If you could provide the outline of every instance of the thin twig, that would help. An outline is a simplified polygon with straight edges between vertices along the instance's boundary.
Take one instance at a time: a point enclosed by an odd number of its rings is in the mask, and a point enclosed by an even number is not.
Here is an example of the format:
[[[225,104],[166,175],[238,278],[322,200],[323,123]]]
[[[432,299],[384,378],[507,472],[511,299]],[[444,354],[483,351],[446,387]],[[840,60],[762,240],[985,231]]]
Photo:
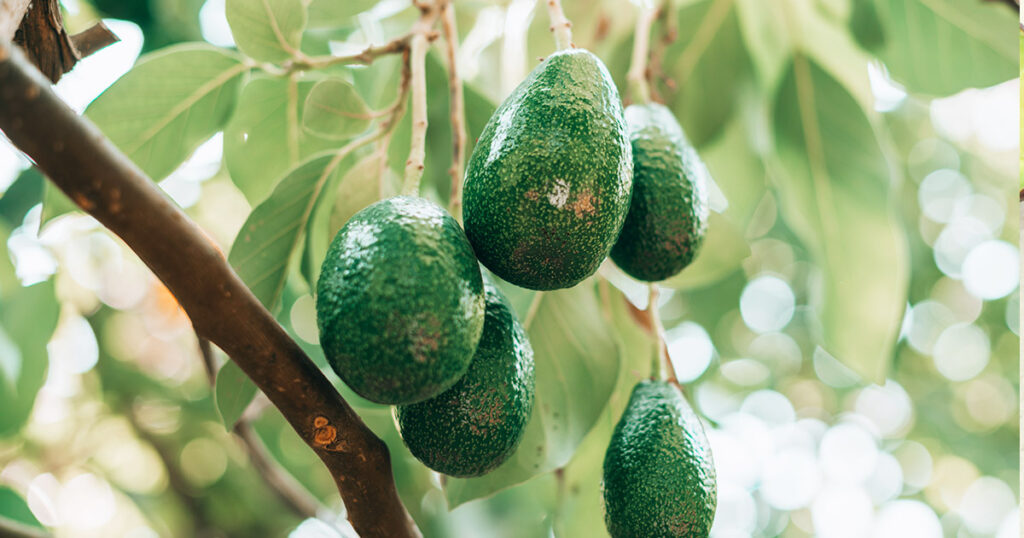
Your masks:
[[[410,45],[410,55],[409,62],[411,74],[411,113],[412,129],[409,156],[406,163],[402,194],[409,195],[417,195],[424,169],[426,132],[428,127],[427,92],[425,62],[430,30],[438,14],[437,5],[421,6],[422,14],[414,27]]]
[[[660,37],[651,48],[650,57],[648,61],[649,81],[660,81],[670,90],[675,90],[676,86],[675,81],[664,71],[663,62],[667,49],[677,39],[678,31],[673,0],[665,0],[665,4],[659,11],[659,17],[662,21],[660,32]],[[657,102],[664,102],[656,84],[651,83],[650,88],[653,100]]]
[[[650,292],[647,313],[651,325],[654,329],[654,335],[658,349],[657,357],[667,372],[668,376],[666,380],[671,383],[677,383],[677,377],[667,349],[665,331],[658,312],[659,308],[659,289],[656,283],[650,283],[649,288]],[[652,375],[656,375],[663,370],[657,363],[652,370]]]
[[[101,21],[81,32],[70,36],[71,43],[79,54],[79,58],[84,58],[91,55],[101,49],[120,41],[118,37]]]
[[[408,50],[414,33],[411,32],[381,45],[375,46],[371,45],[359,53],[341,56],[323,56],[306,58],[300,61],[296,60],[286,65],[286,69],[299,70],[322,69],[328,66],[357,64],[368,65],[381,56],[402,53]]]
[[[370,430],[317,367],[251,292],[195,223],[163,194],[151,179],[109,141],[91,122],[75,113],[56,95],[50,84],[17,48],[0,42],[0,129],[76,204],[120,237],[171,291],[200,333],[225,352],[273,403],[299,435],[321,459],[335,481],[355,530],[363,536],[416,537],[420,533],[397,495],[387,445]]]
[[[455,8],[453,2],[448,2],[442,10],[442,26],[445,38],[448,64],[450,99],[450,118],[452,130],[453,151],[452,164],[449,170],[451,181],[449,211],[455,218],[461,221],[462,192],[461,187],[467,138],[463,86],[457,66],[458,46],[458,35],[456,25]]]
[[[572,42],[571,23],[566,17],[559,0],[542,0],[546,3],[549,15],[550,24],[549,28],[554,34],[557,49],[562,50],[575,47]]]
[[[656,5],[646,3],[638,9],[631,63],[627,76],[631,98],[634,102],[643,103],[648,103],[651,99],[650,89],[648,81],[650,74],[648,67],[650,33],[651,27],[658,16],[659,10]]]
[[[290,474],[281,467],[271,456],[265,445],[253,429],[249,421],[243,417],[235,424],[234,432],[241,440],[250,460],[260,477],[270,486],[270,490],[277,496],[280,501],[302,519],[315,517],[322,507],[318,500]]]
[[[210,341],[195,331],[198,346],[206,375],[211,388],[215,387],[217,371],[218,370]]]

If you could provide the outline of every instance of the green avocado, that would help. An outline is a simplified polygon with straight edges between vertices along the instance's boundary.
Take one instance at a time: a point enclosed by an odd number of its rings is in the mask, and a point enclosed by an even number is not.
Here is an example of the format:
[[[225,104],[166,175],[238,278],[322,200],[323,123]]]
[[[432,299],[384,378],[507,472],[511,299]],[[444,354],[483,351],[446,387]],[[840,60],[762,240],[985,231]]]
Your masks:
[[[645,281],[660,281],[675,275],[693,261],[705,237],[708,218],[707,186],[709,175],[707,169],[669,109],[662,105],[653,103],[628,106],[625,113],[631,142],[634,168],[633,191],[631,206],[619,237],[611,251],[611,258],[621,269],[634,278]]]
[[[643,381],[636,386],[612,437],[605,457],[603,471],[603,489],[606,527],[613,538],[636,537],[669,537],[706,538],[710,531],[716,510],[717,496],[716,474],[709,444],[700,422],[677,386],[663,381]]]
[[[356,393],[372,401],[389,404],[414,403],[437,395],[451,387],[467,370],[480,337],[484,320],[484,295],[481,271],[466,237],[456,221],[438,205],[421,198],[400,196],[378,202],[358,212],[341,228],[328,249],[317,286],[317,318],[324,355],[342,380]]]
[[[397,406],[397,418],[403,440],[414,456],[433,470],[456,477],[480,476],[495,469],[511,455],[519,444],[532,411],[534,395],[534,369],[533,352],[525,333],[507,301],[498,289],[486,282],[486,310],[483,334],[468,371],[451,389],[431,399],[415,404]]]
[[[521,287],[543,290],[571,287],[595,272],[615,241],[629,207],[632,184],[632,160],[619,95],[605,65],[587,50],[571,49],[552,54],[533,70],[492,115],[474,148],[467,168],[463,201],[466,232],[480,261],[502,279]]]

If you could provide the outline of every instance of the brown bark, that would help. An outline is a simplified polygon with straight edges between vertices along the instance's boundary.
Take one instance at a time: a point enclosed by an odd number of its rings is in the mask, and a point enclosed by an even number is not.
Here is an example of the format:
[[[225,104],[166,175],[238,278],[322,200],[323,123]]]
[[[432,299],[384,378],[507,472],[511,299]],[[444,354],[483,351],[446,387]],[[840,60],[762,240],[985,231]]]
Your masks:
[[[243,283],[202,231],[90,122],[74,113],[51,89],[49,82],[18,49],[0,42],[0,129],[77,205],[123,239],[170,290],[188,314],[198,333],[223,349],[259,387],[325,464],[336,482],[353,526],[362,536],[413,537],[420,534],[397,496],[387,446],[373,434],[312,362]]]

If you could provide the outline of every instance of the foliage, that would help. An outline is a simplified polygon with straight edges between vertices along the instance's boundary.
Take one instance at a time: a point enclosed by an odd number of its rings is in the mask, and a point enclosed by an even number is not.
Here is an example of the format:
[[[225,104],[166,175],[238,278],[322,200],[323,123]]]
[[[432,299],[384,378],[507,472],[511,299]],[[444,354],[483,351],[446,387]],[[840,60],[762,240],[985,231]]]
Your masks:
[[[896,497],[923,502],[949,531],[994,536],[1000,522],[978,523],[960,501],[981,475],[1001,480],[1016,493],[1018,306],[1016,291],[991,296],[977,291],[963,260],[983,242],[1014,242],[1015,206],[1005,200],[1018,168],[1002,151],[942,129],[939,99],[1017,77],[1013,13],[998,3],[976,0],[672,0],[652,31],[654,92],[673,110],[715,178],[708,237],[694,265],[666,282],[661,308],[677,368],[694,365],[686,396],[707,422],[724,490],[716,532],[771,536],[825,535],[855,510],[827,518],[829,434],[849,426],[867,431],[873,462],[898,459],[903,479],[895,493],[870,498],[866,521],[880,521]],[[196,196],[179,200],[220,246],[243,279],[390,448],[400,495],[426,536],[496,535],[509,527],[529,536],[601,536],[600,467],[609,438],[634,383],[649,374],[652,342],[632,311],[647,291],[607,263],[596,276],[567,291],[539,293],[504,285],[536,352],[537,404],[519,451],[499,469],[480,478],[438,480],[401,443],[389,408],[359,399],[326,368],[318,349],[311,291],[330,238],[354,212],[397,191],[412,133],[408,113],[387,131],[379,130],[399,93],[400,57],[379,57],[369,66],[317,64],[313,59],[355,53],[406,33],[419,12],[406,2],[265,0],[223,2],[237,50],[198,42],[214,26],[198,0],[92,1],[68,21],[103,15],[130,18],[144,30],[146,51],[134,68],[95,99],[84,114],[170,194],[194,188]],[[341,508],[338,495],[315,458],[236,366],[226,362],[210,389],[187,321],[166,293],[123,248],[85,219],[65,216],[76,207],[29,168],[0,196],[0,232],[10,255],[0,269],[0,516],[37,524],[23,498],[37,476],[52,471],[63,483],[88,470],[113,486],[124,525],[148,526],[163,537],[215,528],[230,536],[283,534],[301,521],[276,501],[227,432],[246,411],[274,459],[333,511]],[[531,66],[554,49],[543,10],[528,2],[458,2],[468,141],[472,145],[493,111]],[[623,91],[635,18],[623,2],[562,0],[577,42],[603,59]],[[428,130],[423,196],[447,203],[452,140],[447,69],[441,42],[427,57]],[[749,461],[781,463],[787,444],[809,446],[800,459],[816,469],[815,495],[786,506],[766,492],[773,479],[744,465]],[[70,366],[51,342],[75,341],[65,326],[85,318],[98,351],[93,366]],[[220,132],[223,151],[210,171],[199,173],[190,156]],[[985,354],[979,370],[958,376],[944,360],[943,342],[973,361]],[[890,429],[871,404],[904,399],[908,418]],[[766,276],[783,281],[793,301],[759,298],[751,293]],[[934,203],[937,170],[952,178],[941,187],[970,202]],[[929,478],[912,476],[920,449],[927,455]],[[33,280],[31,258],[57,264]],[[123,444],[124,472],[109,453],[114,442]],[[950,328],[966,329],[974,339],[956,340]],[[766,395],[780,406],[755,406]]]

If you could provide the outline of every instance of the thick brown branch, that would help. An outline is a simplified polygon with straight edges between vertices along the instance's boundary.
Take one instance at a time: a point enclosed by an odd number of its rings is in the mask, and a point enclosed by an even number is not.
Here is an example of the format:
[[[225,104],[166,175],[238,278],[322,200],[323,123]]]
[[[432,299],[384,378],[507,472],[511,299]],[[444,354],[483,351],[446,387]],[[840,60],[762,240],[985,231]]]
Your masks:
[[[354,528],[363,536],[418,536],[418,531],[397,496],[387,446],[371,432],[320,371],[259,302],[197,226],[156,187],[154,183],[87,120],[76,115],[52,90],[48,82],[18,49],[0,43],[0,128],[71,200],[124,240],[175,296],[190,317],[197,331],[227,353],[269,398],[297,432],[312,447],[334,477]]]

